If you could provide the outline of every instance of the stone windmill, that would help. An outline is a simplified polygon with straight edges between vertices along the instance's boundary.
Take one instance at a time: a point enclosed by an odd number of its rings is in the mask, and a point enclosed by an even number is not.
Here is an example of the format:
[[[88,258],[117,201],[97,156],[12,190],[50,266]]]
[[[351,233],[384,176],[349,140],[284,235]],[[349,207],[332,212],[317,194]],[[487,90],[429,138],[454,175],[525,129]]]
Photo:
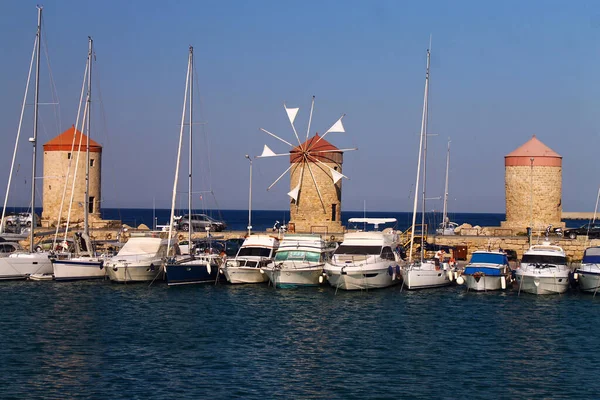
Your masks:
[[[284,107],[298,144],[294,145],[271,132],[261,128],[262,131],[286,144],[292,149],[287,153],[276,153],[265,144],[262,154],[256,158],[290,156],[290,166],[266,189],[269,190],[290,171],[290,178],[290,221],[289,225],[290,231],[322,233],[342,232],[341,217],[341,178],[349,179],[342,173],[343,153],[347,151],[356,150],[356,148],[338,149],[325,139],[326,135],[333,132],[345,132],[342,122],[343,115],[324,133],[320,136],[316,134],[309,138],[310,129],[314,107],[314,98],[313,96],[305,140],[301,141],[294,124],[299,108]]]

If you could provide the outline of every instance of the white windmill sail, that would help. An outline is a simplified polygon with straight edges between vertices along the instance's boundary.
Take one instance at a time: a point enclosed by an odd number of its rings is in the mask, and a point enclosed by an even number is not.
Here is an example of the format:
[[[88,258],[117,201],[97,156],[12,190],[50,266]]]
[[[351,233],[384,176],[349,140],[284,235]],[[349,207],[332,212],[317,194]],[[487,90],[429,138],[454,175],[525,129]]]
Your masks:
[[[339,119],[333,124],[331,128],[330,128],[324,133],[335,132],[344,133],[345,131],[342,121],[343,116]]]
[[[270,149],[267,145],[264,145],[263,151],[261,155],[258,157],[270,157],[278,155]]]
[[[332,176],[333,182],[335,185],[343,176],[344,178],[344,175],[335,170],[330,168]]]
[[[294,200],[296,202],[298,198],[300,187],[300,182],[295,188],[288,193],[288,196]]]
[[[299,110],[299,108],[289,108],[286,106],[284,106],[289,119],[291,124],[293,124],[297,114]]]

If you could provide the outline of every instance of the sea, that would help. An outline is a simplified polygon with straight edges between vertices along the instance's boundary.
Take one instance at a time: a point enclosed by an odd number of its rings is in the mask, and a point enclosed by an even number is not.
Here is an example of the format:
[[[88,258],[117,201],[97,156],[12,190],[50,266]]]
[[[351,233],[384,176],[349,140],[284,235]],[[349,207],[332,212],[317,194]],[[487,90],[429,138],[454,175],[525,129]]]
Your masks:
[[[562,295],[536,296],[513,291],[478,293],[468,292],[460,286],[410,292],[397,286],[379,290],[344,292],[325,286],[316,288],[276,289],[266,284],[250,285],[205,284],[169,288],[163,281],[150,284],[117,284],[105,281],[57,282],[52,281],[0,281],[0,399],[453,399],[511,399],[515,398],[582,399],[600,398],[600,382],[597,378],[600,362],[600,343],[594,333],[600,326],[600,297],[572,291]],[[275,220],[285,220],[283,212],[255,212],[252,223],[259,229],[270,227]],[[222,212],[231,229],[245,229],[248,211]],[[461,221],[461,213],[451,219],[476,225],[503,218],[501,214],[482,215]],[[122,215],[141,223],[151,222],[157,213],[150,210]],[[405,213],[366,213],[370,216],[397,217],[400,226],[406,219]],[[344,218],[363,214],[345,213]]]

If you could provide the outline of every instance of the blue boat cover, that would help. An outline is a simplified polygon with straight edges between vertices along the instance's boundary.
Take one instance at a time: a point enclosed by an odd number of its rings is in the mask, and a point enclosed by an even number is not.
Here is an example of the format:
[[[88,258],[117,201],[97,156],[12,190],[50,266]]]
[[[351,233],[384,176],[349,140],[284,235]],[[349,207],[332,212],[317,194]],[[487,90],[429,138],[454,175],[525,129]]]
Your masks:
[[[502,276],[500,268],[494,267],[472,266],[467,266],[464,270],[463,275],[472,275],[478,272],[480,272],[488,276]]]
[[[472,254],[471,260],[469,264],[495,264],[508,265],[508,259],[506,254],[498,253],[476,253],[478,252]]]
[[[591,247],[585,250],[583,258],[582,263],[596,264],[600,263],[600,247]]]

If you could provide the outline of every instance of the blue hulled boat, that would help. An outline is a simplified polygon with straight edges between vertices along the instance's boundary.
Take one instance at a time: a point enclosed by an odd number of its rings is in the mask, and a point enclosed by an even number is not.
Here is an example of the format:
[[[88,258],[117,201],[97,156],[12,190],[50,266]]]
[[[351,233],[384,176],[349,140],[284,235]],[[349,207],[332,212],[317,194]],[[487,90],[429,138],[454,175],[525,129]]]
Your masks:
[[[468,290],[482,291],[506,289],[511,275],[511,269],[510,269],[507,255],[503,252],[499,250],[497,251],[477,251],[473,252],[470,262],[466,265],[462,274],[462,279],[457,280],[458,283],[466,283]]]

